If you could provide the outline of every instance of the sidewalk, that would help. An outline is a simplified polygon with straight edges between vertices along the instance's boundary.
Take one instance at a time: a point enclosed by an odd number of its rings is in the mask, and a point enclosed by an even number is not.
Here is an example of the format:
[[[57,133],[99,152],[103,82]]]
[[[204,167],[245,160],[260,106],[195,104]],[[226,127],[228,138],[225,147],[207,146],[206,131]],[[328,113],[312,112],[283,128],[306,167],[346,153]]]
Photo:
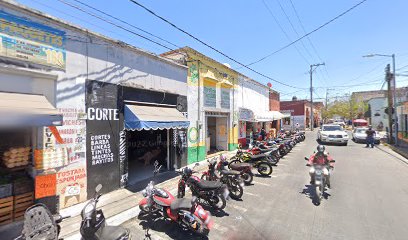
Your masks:
[[[386,143],[383,143],[379,145],[376,145],[377,148],[392,155],[402,162],[406,164],[408,164],[408,144],[404,143],[398,145],[400,146],[391,145]]]
[[[405,158],[408,159],[408,143],[402,142],[404,141],[399,141],[398,146],[389,144],[383,144],[391,149]]]
[[[98,204],[98,208],[103,210],[108,225],[117,226],[133,218],[137,217],[140,211],[138,205],[139,201],[144,197],[140,193],[152,178],[143,181],[137,184],[102,195]],[[79,232],[81,220],[80,212],[87,202],[84,202],[61,210],[60,213],[63,216],[70,216],[72,217],[62,222],[60,238],[67,240],[79,240],[81,237]],[[178,174],[171,172],[165,172],[156,176],[154,180],[157,184],[156,186],[167,190],[175,196],[177,193],[177,188]],[[229,158],[235,155],[236,151],[226,151],[208,155],[206,159],[208,159],[224,154]],[[199,164],[195,169],[200,172],[206,169],[208,164],[205,159],[197,164]],[[188,165],[188,167],[193,168],[196,163]]]

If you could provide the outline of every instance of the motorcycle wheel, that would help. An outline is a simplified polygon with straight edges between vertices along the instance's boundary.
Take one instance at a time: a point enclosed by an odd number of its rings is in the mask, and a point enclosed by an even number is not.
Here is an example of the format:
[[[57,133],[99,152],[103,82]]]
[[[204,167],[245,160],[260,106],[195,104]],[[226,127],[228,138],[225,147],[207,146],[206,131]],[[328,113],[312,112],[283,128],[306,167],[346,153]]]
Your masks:
[[[248,173],[244,173],[241,175],[243,179],[245,184],[247,185],[251,184],[251,183],[253,180],[253,175]]]
[[[231,165],[238,163],[239,163],[243,162],[238,159],[236,157],[235,159],[231,159],[233,160],[229,162],[228,167],[231,168]]]
[[[211,200],[210,198],[210,205],[215,208],[215,209],[220,210],[224,209],[226,206],[226,200],[223,195],[216,195],[218,196],[214,196]]]
[[[257,168],[259,173],[264,176],[268,176],[272,174],[273,171],[272,166],[269,162],[268,162],[262,161],[264,162],[261,162],[257,164]]]
[[[235,180],[231,180],[229,185],[228,188],[230,193],[230,197],[233,199],[237,200],[242,198],[243,192],[243,188],[239,183],[239,182]]]

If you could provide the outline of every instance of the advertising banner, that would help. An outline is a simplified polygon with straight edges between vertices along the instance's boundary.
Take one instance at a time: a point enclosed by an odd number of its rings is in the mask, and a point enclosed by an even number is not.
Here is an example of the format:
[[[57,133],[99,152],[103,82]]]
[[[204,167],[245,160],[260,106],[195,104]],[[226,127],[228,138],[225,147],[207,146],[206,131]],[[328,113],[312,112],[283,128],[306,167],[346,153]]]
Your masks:
[[[48,26],[33,22],[27,19],[10,14],[0,10],[0,56],[30,62],[37,64],[44,65],[64,70],[66,65],[65,38],[65,32]]]

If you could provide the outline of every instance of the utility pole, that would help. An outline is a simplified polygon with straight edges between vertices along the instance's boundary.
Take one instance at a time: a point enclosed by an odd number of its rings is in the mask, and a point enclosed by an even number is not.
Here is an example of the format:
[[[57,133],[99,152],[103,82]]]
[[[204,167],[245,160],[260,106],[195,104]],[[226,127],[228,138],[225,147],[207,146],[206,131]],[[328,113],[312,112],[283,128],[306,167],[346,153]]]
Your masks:
[[[397,106],[397,102],[396,95],[397,95],[396,88],[396,80],[395,61],[395,54],[392,54],[391,57],[392,57],[393,71],[392,75],[393,95],[393,107],[394,111],[393,115],[394,119],[395,137],[394,143],[396,144],[394,145],[398,145],[398,118],[396,106]]]
[[[314,123],[313,103],[313,72],[318,66],[325,65],[325,63],[321,63],[317,64],[314,64],[310,65],[310,95],[311,109],[310,126],[311,131],[313,131]]]
[[[385,76],[387,83],[388,106],[387,110],[389,126],[388,125],[389,131],[389,143],[392,144],[393,142],[393,133],[392,124],[393,104],[392,91],[391,84],[392,76],[390,70],[390,64],[387,64],[386,69],[385,67],[386,78]]]

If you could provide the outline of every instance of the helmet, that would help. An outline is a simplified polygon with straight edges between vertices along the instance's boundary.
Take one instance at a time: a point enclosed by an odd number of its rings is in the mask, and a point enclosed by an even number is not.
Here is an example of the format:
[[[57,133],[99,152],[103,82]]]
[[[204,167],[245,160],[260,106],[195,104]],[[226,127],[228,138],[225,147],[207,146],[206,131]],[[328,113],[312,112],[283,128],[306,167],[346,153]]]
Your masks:
[[[317,152],[320,153],[324,153],[325,151],[325,146],[321,145],[318,145],[317,148]]]
[[[183,169],[183,175],[187,175],[188,176],[192,175],[192,170],[190,168],[186,167]]]

